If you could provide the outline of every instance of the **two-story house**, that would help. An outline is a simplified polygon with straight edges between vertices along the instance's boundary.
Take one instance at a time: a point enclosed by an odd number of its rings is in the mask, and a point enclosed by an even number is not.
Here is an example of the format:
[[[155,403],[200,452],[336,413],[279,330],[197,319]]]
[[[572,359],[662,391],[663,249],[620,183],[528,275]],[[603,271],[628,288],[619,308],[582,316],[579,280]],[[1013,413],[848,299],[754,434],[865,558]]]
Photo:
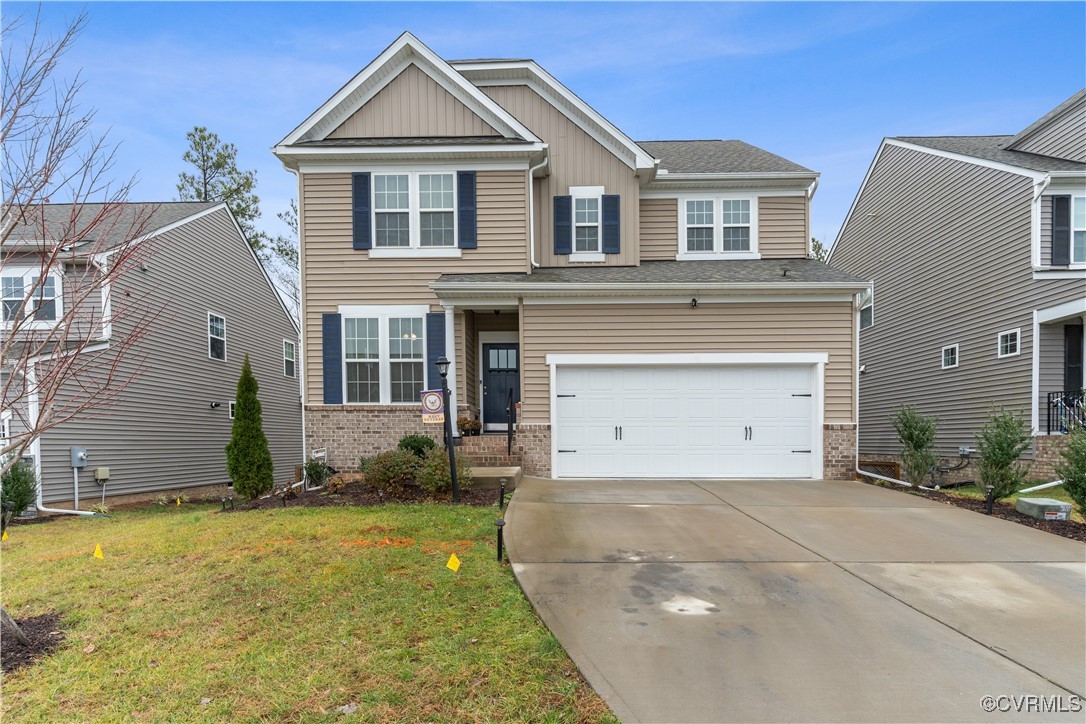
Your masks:
[[[5,240],[0,259],[2,322],[1,332],[47,353],[32,357],[10,348],[3,367],[5,398],[0,413],[0,444],[40,429],[43,414],[64,421],[33,438],[25,458],[36,466],[46,507],[70,509],[77,499],[84,512],[104,496],[110,502],[137,499],[168,491],[220,490],[229,483],[224,448],[230,439],[236,386],[246,354],[259,384],[264,428],[272,452],[276,482],[291,482],[302,459],[302,412],[299,391],[299,329],[225,203],[178,202],[112,204],[48,204],[5,214]],[[56,377],[47,370],[74,353],[70,371]],[[72,448],[86,448],[85,468],[73,470]],[[124,272],[102,277],[112,264]],[[129,256],[131,263],[119,264],[117,255]]]
[[[1035,433],[1033,476],[1049,477],[1065,431],[1075,418],[1083,420],[1083,324],[1086,319],[1086,90],[1082,90],[1016,135],[953,137],[896,137],[883,140],[833,247],[831,265],[875,280],[875,297],[866,303],[861,322],[860,451],[863,457],[896,454],[900,447],[889,419],[904,402],[940,419],[939,452],[955,459],[959,447],[971,447],[994,405],[1020,413]]]
[[[360,456],[391,448],[403,433],[427,431],[420,421],[419,392],[441,386],[433,361],[445,353],[452,361],[449,377],[457,414],[479,418],[487,431],[505,430],[508,400],[521,402],[515,433],[525,473],[557,477],[797,477],[851,477],[855,451],[857,298],[870,284],[808,258],[811,201],[819,174],[741,141],[634,141],[533,61],[513,59],[446,61],[406,32],[278,144],[273,152],[299,180],[306,439],[309,448],[327,448],[334,467],[356,469]]]

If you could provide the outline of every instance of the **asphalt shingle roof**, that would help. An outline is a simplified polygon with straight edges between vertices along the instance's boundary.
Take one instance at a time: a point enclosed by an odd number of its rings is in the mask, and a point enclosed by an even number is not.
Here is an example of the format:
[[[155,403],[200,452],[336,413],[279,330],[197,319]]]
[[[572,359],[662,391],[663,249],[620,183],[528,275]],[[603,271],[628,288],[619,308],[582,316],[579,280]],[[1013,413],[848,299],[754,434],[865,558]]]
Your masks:
[[[484,144],[493,145],[522,144],[526,142],[523,138],[506,138],[502,136],[456,136],[454,137],[418,137],[378,138],[341,138],[327,139],[298,142],[295,146],[306,147],[333,146],[337,147],[348,146],[364,147],[369,146],[418,146],[441,145],[471,145]]]
[[[1044,172],[1053,171],[1086,171],[1086,163],[1012,150],[1005,148],[1016,138],[1012,134],[999,136],[938,136],[918,137],[898,136],[895,140],[934,149],[1001,163],[1029,170]]]
[[[835,269],[813,259],[765,259],[761,260],[679,260],[647,261],[638,266],[620,267],[610,266],[539,268],[530,273],[442,274],[437,283],[481,283],[519,285],[548,284],[581,284],[603,287],[613,284],[673,284],[677,286],[688,286],[702,284],[769,284],[852,283],[863,285],[868,282],[861,277]]]
[[[100,216],[104,208],[104,204],[48,204],[32,208],[25,219],[16,221],[7,243],[22,241],[62,241],[79,242],[92,241],[99,242],[108,248],[128,239],[134,238],[169,225],[212,207],[217,206],[219,202],[132,202],[121,205],[118,212]]]
[[[739,140],[679,140],[675,141],[641,141],[637,142],[643,149],[661,161],[661,167],[672,173],[704,173],[709,174],[732,173],[747,173],[814,172],[791,161]]]

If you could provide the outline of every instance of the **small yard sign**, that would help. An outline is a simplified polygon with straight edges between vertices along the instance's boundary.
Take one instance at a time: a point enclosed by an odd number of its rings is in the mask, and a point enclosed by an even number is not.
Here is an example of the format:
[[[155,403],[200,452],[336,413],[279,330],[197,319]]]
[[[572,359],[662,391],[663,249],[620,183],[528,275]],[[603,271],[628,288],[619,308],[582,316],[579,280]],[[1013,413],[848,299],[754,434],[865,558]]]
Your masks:
[[[440,424],[445,422],[443,395],[441,390],[429,390],[421,392],[422,410],[422,422],[428,424]]]

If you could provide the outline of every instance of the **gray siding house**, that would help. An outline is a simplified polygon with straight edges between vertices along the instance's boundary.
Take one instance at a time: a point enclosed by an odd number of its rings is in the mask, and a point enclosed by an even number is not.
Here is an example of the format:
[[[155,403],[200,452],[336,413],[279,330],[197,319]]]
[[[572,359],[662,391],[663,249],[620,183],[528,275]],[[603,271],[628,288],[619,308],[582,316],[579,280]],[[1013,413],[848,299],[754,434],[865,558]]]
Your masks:
[[[1023,415],[1035,433],[1033,476],[1048,477],[1069,420],[1082,414],[1083,362],[1083,323],[1086,318],[1086,93],[1084,89],[1016,135],[965,137],[896,137],[883,140],[832,250],[831,266],[873,278],[875,286],[860,321],[859,450],[862,459],[896,454],[900,447],[889,419],[900,404],[909,404],[940,419],[939,452],[956,459],[959,446],[971,447],[992,406],[1002,406]]]
[[[299,385],[298,328],[224,203],[177,202],[156,204],[126,204],[117,222],[104,225],[98,233],[120,235],[132,232],[134,219],[140,219],[139,244],[148,246],[141,264],[111,285],[109,307],[89,310],[82,318],[101,322],[87,325],[97,348],[130,332],[141,316],[117,313],[126,300],[141,300],[142,313],[155,315],[137,346],[119,362],[121,379],[128,379],[138,366],[143,369],[104,409],[64,422],[41,435],[28,450],[41,478],[45,505],[68,508],[74,497],[70,447],[88,448],[88,464],[79,477],[80,508],[86,510],[101,498],[104,489],[94,480],[94,468],[108,467],[107,499],[228,484],[224,448],[230,438],[236,382],[246,353],[259,383],[264,425],[273,456],[276,482],[293,481],[295,466],[303,462],[302,413]],[[96,206],[88,204],[73,216],[71,205],[44,206],[45,221],[16,228],[6,244],[1,267],[6,292],[17,289],[20,273],[35,266],[36,258],[18,245],[41,237],[41,228],[56,229],[57,240],[82,237],[69,220],[95,218]],[[17,433],[31,411],[25,398],[21,404],[4,404],[5,434]],[[61,304],[77,285],[73,275],[88,274],[88,266],[65,265],[63,277],[54,281]],[[68,382],[59,397],[80,394]],[[5,326],[10,330],[9,311],[5,299]]]

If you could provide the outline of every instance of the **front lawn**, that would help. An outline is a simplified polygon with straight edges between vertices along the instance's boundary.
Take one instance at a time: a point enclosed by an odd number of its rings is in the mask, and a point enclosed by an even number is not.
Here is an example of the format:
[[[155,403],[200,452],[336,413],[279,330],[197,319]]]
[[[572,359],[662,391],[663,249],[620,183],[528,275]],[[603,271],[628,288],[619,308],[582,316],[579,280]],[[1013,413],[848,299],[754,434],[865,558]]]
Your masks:
[[[301,508],[217,514],[214,507],[189,505],[117,513],[112,519],[67,519],[36,525],[12,527],[2,549],[3,601],[16,620],[54,611],[61,615],[67,639],[56,653],[4,676],[2,715],[24,721],[67,719],[308,719],[341,716],[340,706],[367,720],[611,720],[608,709],[578,674],[557,642],[535,617],[508,568],[494,561],[494,508],[425,505],[370,508]],[[444,567],[452,552],[463,562],[458,574]],[[102,547],[104,561],[91,557],[97,543]]]

